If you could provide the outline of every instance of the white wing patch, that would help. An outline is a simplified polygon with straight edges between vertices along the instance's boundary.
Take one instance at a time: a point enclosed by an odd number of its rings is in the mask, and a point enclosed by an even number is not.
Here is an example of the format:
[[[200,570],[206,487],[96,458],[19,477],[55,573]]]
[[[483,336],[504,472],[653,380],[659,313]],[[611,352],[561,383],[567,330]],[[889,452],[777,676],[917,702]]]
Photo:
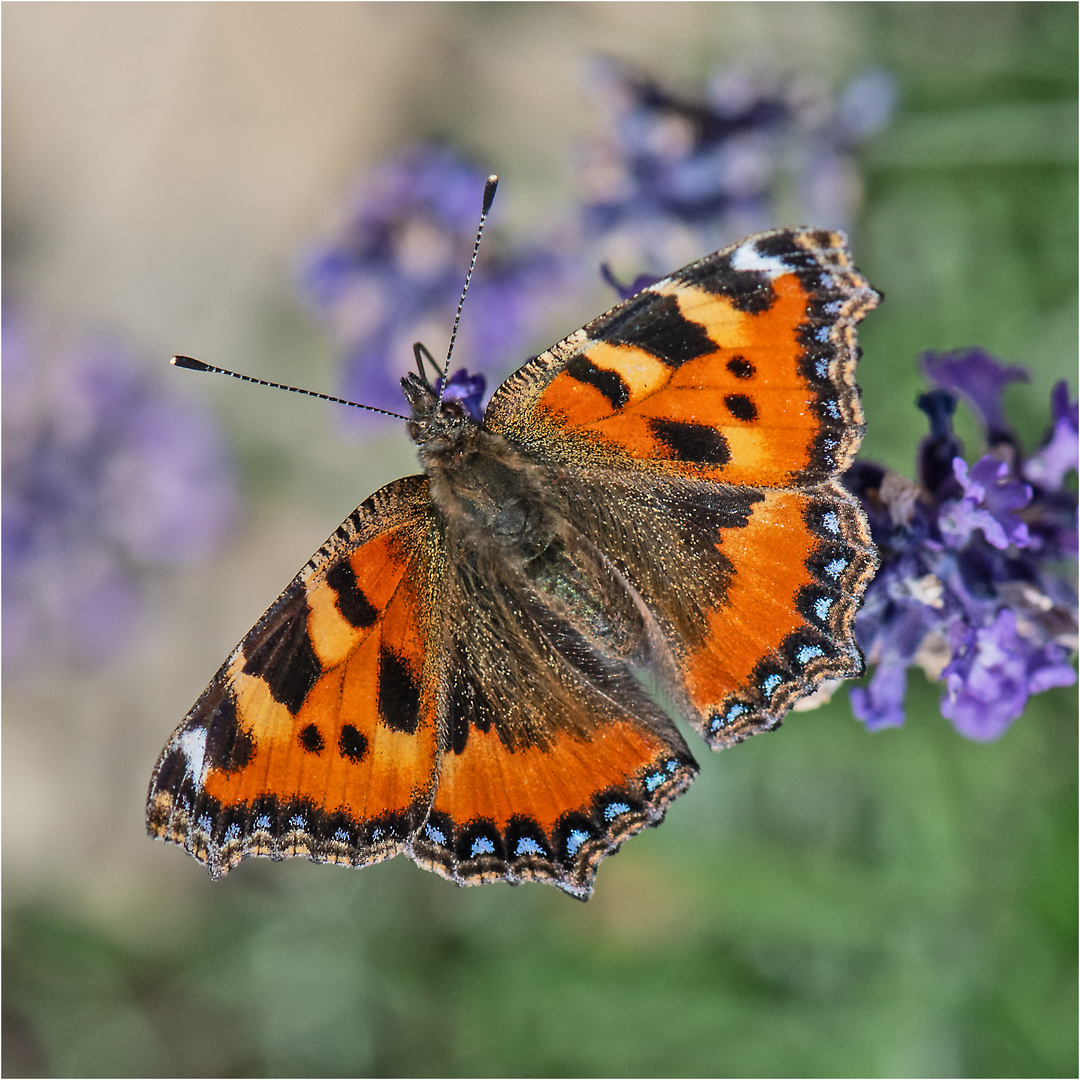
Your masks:
[[[774,280],[783,275],[791,272],[791,268],[781,257],[765,255],[758,250],[755,243],[751,241],[742,243],[733,250],[730,257],[731,266],[737,271],[762,273],[770,279]]]
[[[186,774],[191,776],[199,787],[205,783],[207,769],[206,760],[206,748],[207,732],[205,728],[196,728],[186,730],[180,735],[176,742],[177,747],[184,757]]]

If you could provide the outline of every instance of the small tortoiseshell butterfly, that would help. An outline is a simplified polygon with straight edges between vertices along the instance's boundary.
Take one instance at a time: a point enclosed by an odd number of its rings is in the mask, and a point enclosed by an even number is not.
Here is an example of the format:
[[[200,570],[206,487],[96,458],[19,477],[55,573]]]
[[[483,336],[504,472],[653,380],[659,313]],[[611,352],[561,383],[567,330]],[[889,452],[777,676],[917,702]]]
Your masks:
[[[863,664],[851,631],[858,602],[877,564],[864,514],[837,481],[860,445],[864,419],[853,375],[857,353],[855,325],[880,299],[852,265],[842,234],[784,228],[761,233],[700,260],[637,293],[520,368],[495,391],[481,423],[416,373],[401,380],[424,473],[394,481],[363,502],[326,541],[229,657],[164,749],[151,780],[146,817],[151,836],[183,846],[219,878],[249,855],[366,865],[400,854],[456,883],[544,881],[587,900],[599,862],[640,829],[658,823],[698,769],[672,718],[683,718],[716,750],[778,726],[787,709],[826,679],[860,674]]]

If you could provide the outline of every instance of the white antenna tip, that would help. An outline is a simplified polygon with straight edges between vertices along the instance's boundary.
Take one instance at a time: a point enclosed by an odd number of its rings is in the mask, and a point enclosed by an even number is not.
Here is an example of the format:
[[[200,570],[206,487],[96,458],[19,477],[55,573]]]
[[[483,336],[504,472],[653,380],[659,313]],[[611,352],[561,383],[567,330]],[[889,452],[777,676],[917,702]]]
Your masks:
[[[486,216],[490,209],[493,201],[497,186],[498,178],[497,174],[492,174],[487,179],[484,191],[482,209],[482,214]]]
[[[209,365],[190,357],[182,355],[174,355],[169,362],[173,365],[192,370],[201,371],[209,371]]]

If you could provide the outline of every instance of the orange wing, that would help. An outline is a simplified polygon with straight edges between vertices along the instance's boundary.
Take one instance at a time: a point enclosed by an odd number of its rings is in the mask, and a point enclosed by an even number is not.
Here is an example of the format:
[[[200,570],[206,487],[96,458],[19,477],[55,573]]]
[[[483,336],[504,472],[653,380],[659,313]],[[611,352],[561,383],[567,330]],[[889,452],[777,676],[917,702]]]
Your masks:
[[[861,510],[832,482],[791,489],[748,488],[677,477],[642,477],[640,473],[591,470],[561,482],[569,513],[586,542],[606,551],[655,618],[673,659],[668,666],[651,669],[655,681],[715,750],[777,725],[792,705],[828,678],[849,677],[861,672],[862,659],[853,637],[853,622],[863,590],[877,563]]]
[[[855,611],[877,563],[864,514],[835,478],[852,460],[863,435],[863,415],[853,372],[857,356],[855,325],[879,298],[853,266],[842,235],[825,231],[781,230],[760,234],[699,261],[635,295],[521,368],[496,391],[484,423],[545,463],[571,500],[571,518],[586,537],[611,555],[664,627],[678,672],[667,688],[714,749],[776,726],[792,704],[828,678],[859,675],[863,661],[852,636]],[[562,479],[565,461],[575,465],[569,481]]]
[[[436,783],[438,758],[437,683],[429,668],[436,658],[426,646],[440,603],[430,572],[433,544],[426,476],[413,476],[388,485],[362,504],[320,549],[236,649],[166,745],[151,780],[146,821],[151,835],[183,846],[219,877],[248,855],[306,855],[315,860],[365,865],[397,854],[425,820]]]
[[[522,367],[498,388],[485,415],[485,425],[546,459],[673,473],[756,487],[797,487],[834,476],[850,464],[862,436],[863,415],[854,379],[856,323],[879,298],[853,267],[843,235],[824,231],[782,230],[758,235],[712,255],[643,290]]]

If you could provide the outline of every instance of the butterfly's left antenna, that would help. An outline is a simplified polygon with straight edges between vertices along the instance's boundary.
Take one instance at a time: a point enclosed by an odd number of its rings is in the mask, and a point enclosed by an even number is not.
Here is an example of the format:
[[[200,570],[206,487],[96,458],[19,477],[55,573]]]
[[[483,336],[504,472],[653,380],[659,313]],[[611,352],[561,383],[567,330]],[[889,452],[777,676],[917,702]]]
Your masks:
[[[445,362],[443,367],[439,398],[441,406],[446,385],[452,355],[465,298],[477,259],[481,239],[487,216],[492,205],[498,182],[498,175],[492,174],[487,179],[484,190],[481,214],[469,266],[454,320]]]

